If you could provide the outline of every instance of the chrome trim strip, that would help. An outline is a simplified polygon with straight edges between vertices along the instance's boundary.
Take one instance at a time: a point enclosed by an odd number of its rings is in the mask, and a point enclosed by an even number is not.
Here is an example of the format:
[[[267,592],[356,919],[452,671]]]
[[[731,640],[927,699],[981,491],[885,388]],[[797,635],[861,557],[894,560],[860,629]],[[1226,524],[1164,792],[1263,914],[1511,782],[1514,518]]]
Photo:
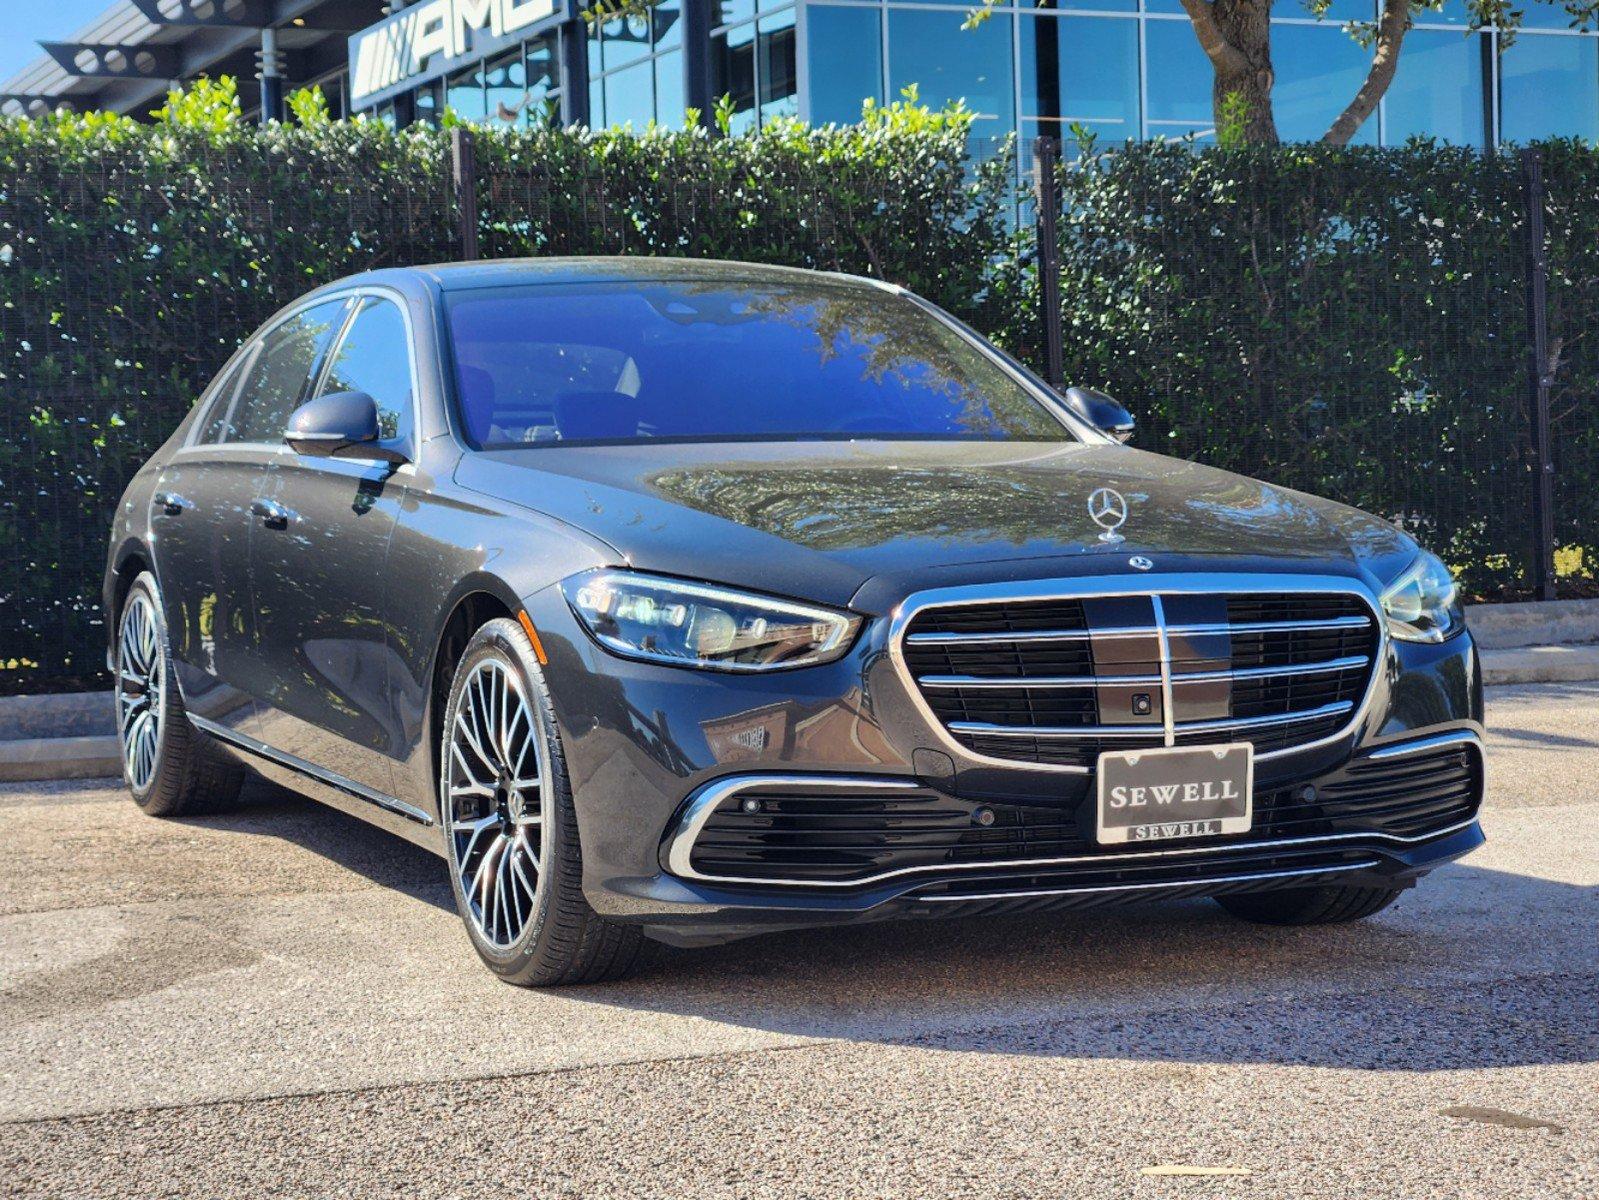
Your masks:
[[[1255,754],[1256,762],[1268,761],[1339,742],[1354,732],[1370,710],[1391,639],[1375,593],[1358,577],[1214,572],[1198,572],[1163,576],[1121,574],[963,585],[923,590],[909,595],[892,611],[887,639],[888,658],[913,708],[956,763],[1078,775],[1091,775],[1092,767],[1069,764],[1048,764],[979,754],[960,744],[931,709],[904,657],[908,626],[918,615],[932,608],[1080,597],[1141,596],[1184,594],[1230,595],[1234,594],[1319,595],[1356,596],[1368,609],[1378,640],[1366,692],[1346,724],[1325,737],[1291,747]],[[1149,636],[1154,630],[1077,631],[1070,636]],[[1365,618],[1347,617],[1344,621],[1365,623]],[[1017,640],[1017,635],[1004,635],[996,640]]]
[[[1005,900],[1068,895],[1163,889],[1195,888],[1208,885],[1316,875],[1361,870],[1377,865],[1377,859],[1364,859],[1337,865],[1285,871],[1251,873],[1193,881],[1167,881],[1131,884],[1099,885],[1084,887],[989,893],[954,896],[916,896],[917,902],[926,903]]]
[[[923,675],[916,678],[923,688],[1059,688],[1151,684],[1162,683],[1162,675],[1024,676]],[[1322,662],[1266,667],[1223,669],[1172,674],[1170,682],[1174,685],[1241,679],[1253,679],[1335,672],[1367,666],[1371,660],[1367,655],[1356,655]]]
[[[832,777],[816,775],[745,775],[714,781],[695,793],[677,821],[663,856],[669,871],[676,876],[701,882],[749,885],[764,887],[860,888],[907,875],[985,870],[993,872],[1094,863],[1111,863],[1239,851],[1273,850],[1351,842],[1377,842],[1411,845],[1433,840],[1475,825],[1477,816],[1437,830],[1410,836],[1371,831],[1229,844],[1206,844],[1178,849],[1090,854],[1050,858],[930,864],[900,868],[852,880],[794,880],[710,875],[696,872],[689,861],[694,841],[720,802],[739,792],[761,786],[836,786],[846,790],[862,786],[917,790],[917,782],[889,777]]]
[[[206,718],[189,714],[189,720],[202,731],[247,752],[269,760],[361,800],[425,826],[432,826],[436,823],[430,814],[406,802],[319,767],[301,758],[276,749],[262,742]]]
[[[1179,685],[1187,683],[1223,680],[1255,679],[1312,674],[1329,673],[1368,666],[1372,660],[1366,655],[1355,655],[1321,662],[1280,666],[1228,669],[1174,674],[1172,682]]]
[[[1037,630],[1006,633],[974,632],[927,633],[910,634],[905,640],[912,644],[949,644],[1003,642],[1027,642],[1069,640],[1087,640],[1094,637],[1105,638],[1143,637],[1155,635],[1154,627],[1130,627],[1111,627],[1100,630]]]
[[[1058,688],[1107,686],[1161,683],[1161,675],[1126,675],[1042,676],[1036,677],[1000,676],[926,675],[917,678],[922,687],[949,688]]]
[[[999,725],[977,722],[950,722],[947,727],[954,732],[988,736],[1019,737],[1074,737],[1078,738],[1147,736],[1154,731],[1155,726],[1120,725],[1069,727],[1030,727]],[[1342,714],[1354,708],[1353,702],[1348,700],[1331,703],[1300,712],[1251,718],[1234,718],[1175,723],[1168,736],[1167,745],[1173,744],[1171,737],[1176,734],[1271,727],[1303,722]]]
[[[1388,759],[1418,753],[1448,745],[1467,744],[1474,747],[1485,757],[1484,740],[1471,730],[1457,730],[1446,733],[1395,744],[1386,744],[1373,749],[1355,761]]]
[[[1152,594],[1150,599],[1158,631],[1160,678],[1162,709],[1163,743],[1167,747],[1173,747],[1176,741],[1175,710],[1171,664],[1171,650],[1163,603],[1160,594]]]
[[[1171,626],[1169,632],[1193,635],[1205,634],[1270,632],[1364,627],[1372,622],[1357,615],[1319,620],[1309,620],[1195,624]]]
[[[1044,630],[1009,632],[962,632],[909,634],[905,639],[909,644],[942,644],[1103,639],[1153,636],[1161,632],[1157,626],[1126,626],[1087,630]],[[1168,632],[1189,635],[1244,633],[1364,627],[1372,623],[1363,617],[1349,616],[1322,620],[1224,623],[1206,623],[1168,626]],[[1095,593],[1100,594],[1128,594],[1124,593]]]
[[[695,793],[679,819],[666,851],[666,865],[673,874],[689,878],[710,879],[715,877],[698,874],[691,865],[692,849],[704,827],[722,801],[739,792],[763,786],[836,788],[840,790],[876,789],[891,790],[919,790],[920,785],[913,781],[886,777],[858,777],[815,775],[750,775],[730,777],[710,783]]]

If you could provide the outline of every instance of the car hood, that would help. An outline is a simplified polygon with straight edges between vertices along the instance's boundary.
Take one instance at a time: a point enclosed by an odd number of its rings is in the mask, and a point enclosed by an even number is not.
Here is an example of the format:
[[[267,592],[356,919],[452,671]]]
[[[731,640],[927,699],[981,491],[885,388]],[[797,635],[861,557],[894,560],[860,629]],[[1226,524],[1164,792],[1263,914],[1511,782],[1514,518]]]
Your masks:
[[[1157,570],[1204,569],[1223,558],[1250,568],[1390,578],[1416,554],[1415,544],[1388,523],[1338,504],[1212,468],[1118,445],[866,441],[849,443],[651,444],[596,447],[542,446],[465,455],[456,474],[461,485],[555,516],[608,543],[628,566],[846,604],[875,576],[921,587],[978,578],[1122,573],[1134,554],[1152,558]],[[1089,496],[1101,487],[1123,495],[1128,513],[1118,542],[1107,542],[1089,512]]]

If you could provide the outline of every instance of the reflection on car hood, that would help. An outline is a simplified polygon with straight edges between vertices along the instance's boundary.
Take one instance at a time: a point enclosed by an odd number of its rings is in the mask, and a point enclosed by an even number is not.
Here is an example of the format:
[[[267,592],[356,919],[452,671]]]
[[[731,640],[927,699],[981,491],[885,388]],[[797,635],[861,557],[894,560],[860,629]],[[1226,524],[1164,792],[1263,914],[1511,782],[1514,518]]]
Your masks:
[[[873,575],[956,583],[949,570],[1038,559],[1040,573],[1125,572],[1129,555],[1145,554],[1164,570],[1192,557],[1283,561],[1284,569],[1354,573],[1362,561],[1380,559],[1378,577],[1408,561],[1415,545],[1390,525],[1343,506],[1189,462],[1112,445],[866,441],[849,443],[659,444],[597,447],[540,447],[466,455],[456,477],[463,485],[551,514],[604,539],[635,567],[843,603]],[[1125,541],[1107,544],[1088,511],[1089,496],[1105,486],[1126,498]]]

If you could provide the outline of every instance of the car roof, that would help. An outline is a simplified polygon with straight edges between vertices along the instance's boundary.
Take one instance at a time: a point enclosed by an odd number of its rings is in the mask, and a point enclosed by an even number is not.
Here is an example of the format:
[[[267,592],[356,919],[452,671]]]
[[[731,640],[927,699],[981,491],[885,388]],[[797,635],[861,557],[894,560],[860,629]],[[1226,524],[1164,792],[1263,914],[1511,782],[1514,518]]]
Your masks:
[[[456,262],[380,270],[340,280],[336,286],[349,286],[367,282],[396,282],[396,275],[427,280],[444,291],[527,284],[548,284],[669,280],[741,283],[770,283],[827,282],[874,289],[892,288],[883,282],[849,274],[722,260],[641,256],[581,257],[572,256]]]

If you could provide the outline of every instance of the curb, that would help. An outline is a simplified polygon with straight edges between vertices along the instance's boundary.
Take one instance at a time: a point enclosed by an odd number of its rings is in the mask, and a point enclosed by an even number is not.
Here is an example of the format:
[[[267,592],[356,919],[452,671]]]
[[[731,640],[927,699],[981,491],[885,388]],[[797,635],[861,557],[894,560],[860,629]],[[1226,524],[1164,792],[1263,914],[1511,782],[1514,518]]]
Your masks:
[[[13,782],[95,778],[121,775],[122,766],[118,742],[114,736],[82,736],[74,737],[17,739],[0,742],[0,782]]]
[[[1484,686],[1595,681],[1599,679],[1599,645],[1565,646],[1557,646],[1480,650]]]

